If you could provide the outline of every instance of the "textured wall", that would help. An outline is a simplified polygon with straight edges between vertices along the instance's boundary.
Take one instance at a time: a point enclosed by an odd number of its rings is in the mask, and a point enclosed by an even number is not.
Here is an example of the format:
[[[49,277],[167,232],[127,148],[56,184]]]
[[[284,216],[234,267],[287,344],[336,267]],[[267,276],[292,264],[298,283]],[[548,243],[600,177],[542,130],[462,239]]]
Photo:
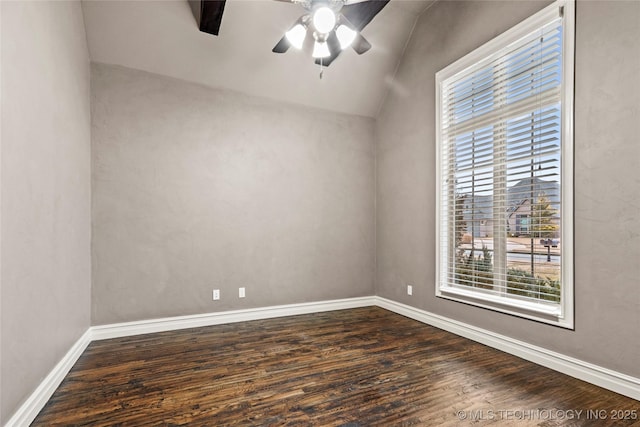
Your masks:
[[[1,187],[2,197],[1,226],[2,230],[1,315],[1,422],[4,423],[86,330],[90,325],[90,98],[89,92],[90,73],[82,13],[79,2],[3,2],[2,7],[2,146]]]
[[[636,142],[640,131],[639,89],[640,61],[640,2],[579,2],[577,6],[575,145],[575,312],[575,332],[510,316],[435,297],[435,73],[545,6],[547,2],[437,2],[420,17],[396,77],[394,88],[383,107],[376,126],[377,154],[377,260],[376,291],[379,295],[629,374],[640,377],[639,355],[640,295],[637,285],[640,274],[640,232],[637,213],[640,196],[640,145]],[[406,283],[414,284],[413,297],[406,296]]]
[[[92,65],[93,223],[93,325],[178,315],[369,295],[373,294],[374,254],[374,120],[288,105],[214,89],[130,69],[96,64]],[[238,300],[238,286],[246,286],[247,298]],[[222,300],[212,301],[212,289],[221,289]]]

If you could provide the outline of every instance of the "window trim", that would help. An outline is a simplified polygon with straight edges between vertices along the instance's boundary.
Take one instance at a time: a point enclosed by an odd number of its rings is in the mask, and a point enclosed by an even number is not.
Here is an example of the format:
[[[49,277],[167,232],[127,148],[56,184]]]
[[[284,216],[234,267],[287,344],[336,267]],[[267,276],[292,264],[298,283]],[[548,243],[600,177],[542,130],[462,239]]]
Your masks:
[[[436,232],[436,278],[435,295],[439,297],[570,329],[574,329],[574,227],[573,223],[574,207],[574,81],[575,35],[575,0],[558,0],[532,16],[436,73]],[[442,223],[441,212],[443,196],[442,185],[443,174],[441,162],[442,151],[442,82],[448,78],[466,70],[480,61],[498,57],[503,49],[530,34],[558,16],[563,18],[563,87],[561,91],[562,128],[561,163],[561,234],[562,243],[561,290],[559,309],[547,307],[542,304],[519,301],[515,298],[491,295],[476,291],[446,286],[440,282],[441,257],[440,238]]]

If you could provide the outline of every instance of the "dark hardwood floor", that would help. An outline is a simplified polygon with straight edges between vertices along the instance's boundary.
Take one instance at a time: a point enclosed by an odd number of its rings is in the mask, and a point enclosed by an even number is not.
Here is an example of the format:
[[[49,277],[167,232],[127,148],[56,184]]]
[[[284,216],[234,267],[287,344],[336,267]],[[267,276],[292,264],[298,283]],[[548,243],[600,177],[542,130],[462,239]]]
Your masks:
[[[602,426],[611,425],[640,426],[640,402],[617,394],[379,308],[362,308],[145,335],[92,342],[32,425],[36,426],[75,425],[109,426],[176,425],[203,426],[457,426],[477,425]]]

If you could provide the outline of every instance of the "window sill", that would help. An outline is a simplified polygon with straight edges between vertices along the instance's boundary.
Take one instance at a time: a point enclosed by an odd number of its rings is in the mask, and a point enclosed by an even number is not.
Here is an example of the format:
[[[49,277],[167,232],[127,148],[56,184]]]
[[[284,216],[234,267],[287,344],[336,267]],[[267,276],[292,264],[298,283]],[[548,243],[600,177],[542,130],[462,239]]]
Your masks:
[[[475,291],[451,287],[441,287],[437,291],[435,296],[499,312],[545,323],[569,329],[573,329],[573,320],[562,316],[561,308],[556,305],[517,300],[494,295],[490,295]]]

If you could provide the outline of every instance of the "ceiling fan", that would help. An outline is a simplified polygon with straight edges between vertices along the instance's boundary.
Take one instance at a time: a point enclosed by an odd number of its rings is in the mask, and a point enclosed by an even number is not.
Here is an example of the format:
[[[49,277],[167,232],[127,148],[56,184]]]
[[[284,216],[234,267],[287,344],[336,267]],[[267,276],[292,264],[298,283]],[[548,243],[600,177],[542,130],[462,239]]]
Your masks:
[[[309,42],[313,43],[312,56],[316,59],[316,63],[322,66],[329,66],[345,48],[351,47],[360,55],[366,52],[371,48],[371,44],[361,35],[360,31],[382,10],[389,0],[277,0],[302,6],[305,12],[285,34],[272,50],[276,53],[284,53],[292,46],[297,49],[302,49],[305,44]]]
[[[350,46],[360,55],[368,51],[372,46],[359,32],[383,9],[390,0],[276,0],[299,5],[306,11],[285,34],[275,46],[272,51],[276,53],[285,53],[291,46],[300,49],[308,42],[313,44],[313,50],[312,54],[316,63],[322,66],[328,66],[339,56],[342,51]],[[226,0],[188,0],[199,27],[200,31],[215,35],[219,34],[222,19],[225,7]]]

